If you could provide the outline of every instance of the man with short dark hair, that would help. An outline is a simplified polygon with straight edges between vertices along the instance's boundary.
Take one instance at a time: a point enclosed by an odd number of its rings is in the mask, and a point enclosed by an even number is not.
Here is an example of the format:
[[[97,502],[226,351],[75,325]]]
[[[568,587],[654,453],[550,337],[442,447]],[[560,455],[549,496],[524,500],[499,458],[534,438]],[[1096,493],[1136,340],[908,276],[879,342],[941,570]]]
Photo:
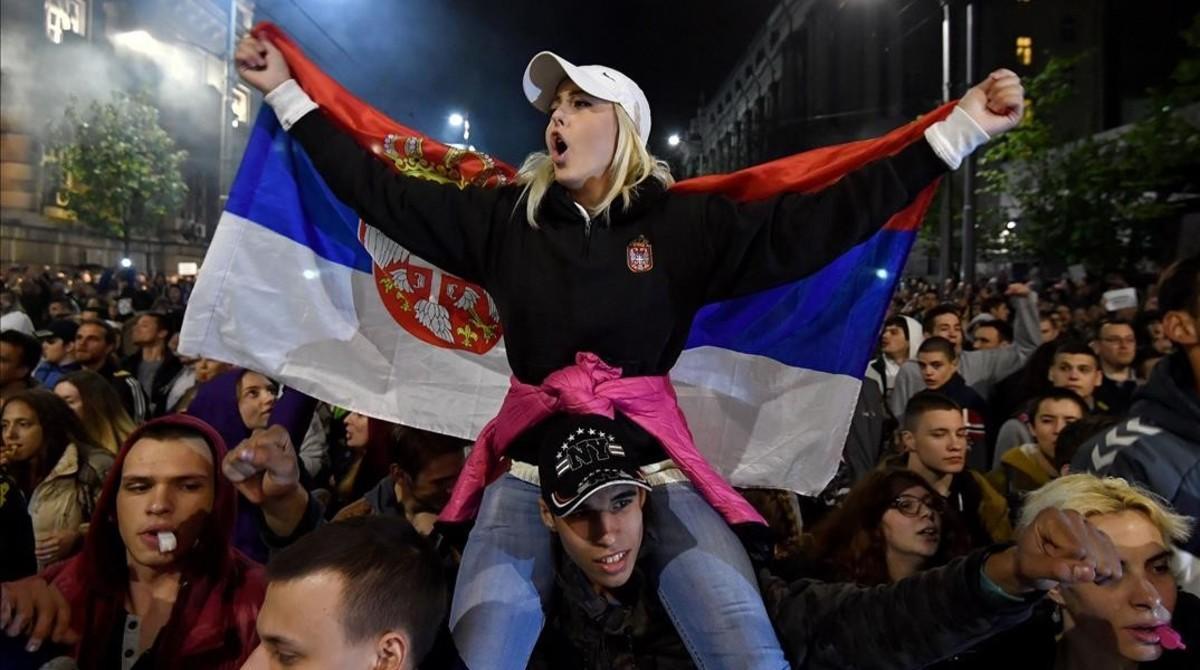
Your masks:
[[[892,316],[885,321],[879,344],[879,353],[869,366],[866,374],[867,378],[876,382],[882,395],[885,399],[894,386],[896,377],[902,365],[915,355],[915,351],[922,337],[919,324],[915,320],[905,316]]]
[[[995,320],[1002,322],[1008,322],[1011,312],[1007,300],[1001,296],[992,296],[982,301],[981,306],[981,313],[990,315]]]
[[[1001,457],[999,465],[989,474],[989,481],[997,491],[1006,496],[1009,502],[1010,509],[1018,509],[1023,495],[1040,487],[1060,475],[1054,463],[1057,440],[1063,428],[1087,416],[1088,408],[1081,398],[1071,390],[1064,388],[1056,388],[1043,395],[1034,402],[1030,425],[1033,441],[1010,450]]]
[[[1103,373],[1103,381],[1096,393],[1097,397],[1110,407],[1114,414],[1124,414],[1132,401],[1133,395],[1138,386],[1138,378],[1133,365],[1137,355],[1137,339],[1132,324],[1122,319],[1108,319],[1101,323],[1092,344],[1100,359]]]
[[[941,336],[951,342],[959,353],[958,370],[967,385],[986,400],[990,397],[992,387],[1005,377],[1020,369],[1028,357],[1041,344],[1041,334],[1038,330],[1037,294],[1024,284],[1010,284],[1006,292],[1013,300],[1013,346],[980,351],[963,351],[962,319],[956,306],[948,304],[938,306],[926,312],[923,321],[926,336]],[[911,361],[903,366],[897,375],[894,389],[888,398],[888,406],[894,416],[900,416],[910,398],[924,388],[919,367]]]
[[[403,426],[396,426],[391,439],[389,474],[360,499],[338,511],[334,519],[339,520],[372,515],[383,515],[404,517],[425,536],[431,534],[437,516],[448,501],[453,487],[465,463],[465,449],[470,442],[458,438]]]
[[[967,465],[975,470],[986,471],[990,462],[986,439],[988,419],[988,407],[982,398],[966,384],[958,370],[959,356],[951,342],[936,335],[925,340],[918,350],[917,361],[927,390],[936,391],[950,398],[963,408],[966,425],[968,450]]]
[[[60,297],[50,301],[47,308],[48,315],[50,320],[69,319],[75,316],[78,310],[74,300],[68,297]]]
[[[211,427],[194,417],[175,415],[148,423],[130,436],[118,454],[97,505],[81,555],[51,566],[40,576],[3,584],[0,602],[0,626],[10,635],[29,635],[29,651],[35,651],[46,641],[70,645],[67,652],[83,670],[115,668],[210,668],[216,670],[236,670],[258,644],[254,625],[265,591],[262,568],[235,550],[231,543],[236,495],[232,486],[215,472],[225,453],[225,443]]]
[[[1044,344],[1055,340],[1059,338],[1062,332],[1058,324],[1055,316],[1051,314],[1042,314],[1039,320],[1039,331],[1041,335],[1041,342]]]
[[[1007,540],[1012,532],[1007,502],[987,481],[983,474],[967,467],[967,430],[962,407],[947,396],[934,391],[923,391],[912,398],[907,405],[900,436],[903,453],[897,464],[921,475],[947,502],[949,513],[959,518],[967,529],[973,546],[980,547]]]
[[[1094,395],[1102,380],[1099,358],[1091,348],[1081,342],[1066,340],[1055,349],[1048,377],[1054,388],[1070,390],[1083,401],[1087,408],[1086,415],[1093,412],[1109,414],[1111,409],[1102,401],[1097,400]],[[1034,437],[1031,429],[1033,408],[1026,402],[1023,407],[1001,426],[994,446],[993,467],[999,466],[1001,458],[1010,450],[1033,441]]]
[[[75,340],[75,359],[82,367],[97,373],[106,378],[117,393],[127,411],[136,423],[142,423],[149,415],[148,401],[137,379],[117,366],[113,354],[117,346],[117,331],[102,320],[85,320],[79,325]]]
[[[42,354],[42,361],[34,371],[33,376],[45,389],[53,390],[58,381],[67,374],[82,369],[74,358],[74,341],[79,326],[72,320],[66,319],[52,321],[42,330],[37,331],[36,335],[41,340]]]
[[[1129,410],[1129,419],[1080,448],[1071,466],[1072,472],[1094,472],[1102,476],[1119,476],[1136,481],[1168,500],[1178,513],[1200,518],[1200,254],[1176,262],[1162,273],[1158,286],[1159,309],[1163,312],[1163,331],[1175,346],[1175,351],[1158,363],[1147,383],[1140,387]],[[1200,534],[1195,534],[1183,548],[1194,558],[1200,552]],[[1192,583],[1191,591],[1199,585]]]
[[[183,370],[183,365],[166,344],[171,335],[171,328],[167,315],[159,313],[147,312],[136,317],[130,339],[139,350],[122,361],[122,369],[136,378],[149,401],[149,416],[157,416],[165,413],[170,409],[167,405],[167,398],[176,379]]]
[[[41,346],[35,338],[17,330],[12,329],[0,331],[0,402],[14,394],[36,386],[38,382],[31,376],[41,357]]]
[[[1003,347],[1011,346],[1013,333],[1011,327],[1007,322],[996,320],[980,321],[975,325],[972,334],[974,350],[981,351]]]
[[[267,593],[256,623],[260,642],[242,670],[262,670],[279,667],[378,670],[414,670],[433,647],[447,614],[448,588],[437,553],[430,544],[405,521],[392,517],[370,515],[324,525],[273,557],[267,569]]]
[[[918,302],[918,309],[923,313],[936,307],[939,302],[939,296],[937,290],[932,288],[930,288],[921,292]]]

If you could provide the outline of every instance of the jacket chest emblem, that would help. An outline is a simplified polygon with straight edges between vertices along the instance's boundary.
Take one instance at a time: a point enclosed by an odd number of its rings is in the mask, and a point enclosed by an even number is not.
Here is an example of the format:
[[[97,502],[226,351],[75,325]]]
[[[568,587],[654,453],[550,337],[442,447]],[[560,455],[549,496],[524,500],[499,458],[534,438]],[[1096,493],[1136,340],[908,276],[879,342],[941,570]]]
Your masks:
[[[650,271],[653,267],[653,252],[652,247],[648,240],[643,236],[640,235],[628,244],[627,249],[627,265],[630,271],[636,273],[640,273]]]

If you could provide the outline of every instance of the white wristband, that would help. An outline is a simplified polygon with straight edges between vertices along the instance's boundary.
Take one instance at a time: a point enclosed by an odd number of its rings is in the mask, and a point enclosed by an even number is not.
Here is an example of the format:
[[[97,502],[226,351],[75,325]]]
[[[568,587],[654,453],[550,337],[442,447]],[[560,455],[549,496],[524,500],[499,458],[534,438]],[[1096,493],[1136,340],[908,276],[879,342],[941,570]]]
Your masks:
[[[944,120],[934,124],[925,130],[924,134],[934,151],[952,170],[958,168],[964,159],[980,146],[991,138],[962,108],[956,106],[950,115]]]
[[[264,96],[264,102],[271,106],[285,131],[289,130],[298,121],[305,115],[318,107],[318,106],[298,84],[294,79],[288,79]]]

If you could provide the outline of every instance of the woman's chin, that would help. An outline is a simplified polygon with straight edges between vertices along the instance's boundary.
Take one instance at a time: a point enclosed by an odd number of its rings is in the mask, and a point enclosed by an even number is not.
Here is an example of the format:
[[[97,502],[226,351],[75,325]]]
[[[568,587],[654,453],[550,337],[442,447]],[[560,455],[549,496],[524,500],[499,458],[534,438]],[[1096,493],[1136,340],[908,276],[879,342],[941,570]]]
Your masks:
[[[571,175],[569,171],[555,167],[555,181],[561,186],[570,191],[578,190],[582,185],[583,180]]]

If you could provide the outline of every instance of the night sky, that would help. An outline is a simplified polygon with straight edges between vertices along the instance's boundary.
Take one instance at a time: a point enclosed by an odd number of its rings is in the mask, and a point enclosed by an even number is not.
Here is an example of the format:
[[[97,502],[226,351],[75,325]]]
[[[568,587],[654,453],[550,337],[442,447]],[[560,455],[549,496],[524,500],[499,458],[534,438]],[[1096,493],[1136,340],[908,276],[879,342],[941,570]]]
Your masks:
[[[684,130],[702,93],[714,91],[732,69],[773,8],[774,0],[633,1],[629,0],[558,1],[503,0],[499,2],[336,0],[263,0],[257,3],[256,20],[274,21],[301,43],[312,59],[350,90],[397,120],[444,141],[459,137],[445,120],[453,110],[470,114],[474,145],[513,165],[540,147],[545,118],[525,101],[520,80],[528,60],[540,50],[551,50],[579,65],[598,63],[614,67],[636,80],[646,93],[652,109],[651,151],[670,159],[666,136]]]

